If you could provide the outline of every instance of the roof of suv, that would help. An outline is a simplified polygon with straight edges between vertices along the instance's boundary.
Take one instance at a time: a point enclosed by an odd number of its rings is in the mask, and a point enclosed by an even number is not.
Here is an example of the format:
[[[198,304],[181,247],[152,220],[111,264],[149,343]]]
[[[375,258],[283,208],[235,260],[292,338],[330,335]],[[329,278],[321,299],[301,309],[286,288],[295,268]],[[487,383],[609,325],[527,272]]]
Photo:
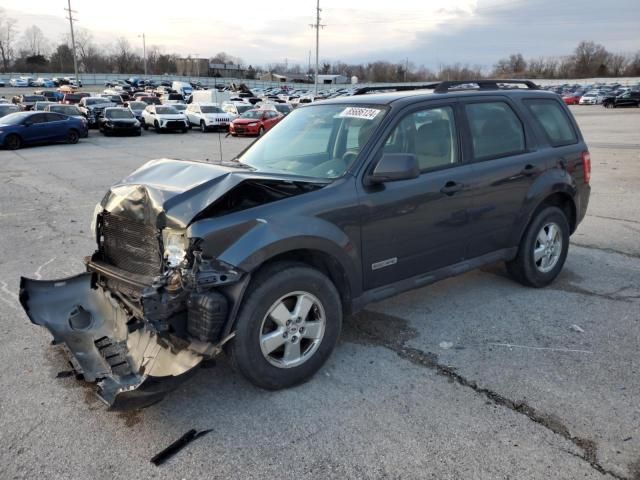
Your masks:
[[[346,103],[388,105],[393,103],[406,104],[423,100],[484,95],[531,95],[553,97],[557,97],[556,93],[541,90],[531,82],[520,80],[470,80],[466,81],[444,82],[420,86],[403,85],[371,88],[367,87],[357,90],[353,96],[344,96],[323,100],[321,104],[341,104]],[[509,85],[511,84],[524,84],[527,88],[501,88],[500,85]],[[468,88],[471,83],[479,86]],[[369,91],[379,91],[383,93],[369,93]],[[399,91],[389,91],[395,89]]]

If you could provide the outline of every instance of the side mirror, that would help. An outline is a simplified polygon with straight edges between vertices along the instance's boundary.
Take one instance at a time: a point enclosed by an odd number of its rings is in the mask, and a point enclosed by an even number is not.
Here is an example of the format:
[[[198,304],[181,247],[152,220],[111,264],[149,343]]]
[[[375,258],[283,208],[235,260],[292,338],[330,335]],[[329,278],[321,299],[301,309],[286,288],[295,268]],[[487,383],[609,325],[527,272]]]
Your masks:
[[[394,181],[414,179],[420,175],[419,167],[416,155],[403,153],[388,153],[383,155],[374,170],[372,174],[367,177],[368,184],[377,184]]]

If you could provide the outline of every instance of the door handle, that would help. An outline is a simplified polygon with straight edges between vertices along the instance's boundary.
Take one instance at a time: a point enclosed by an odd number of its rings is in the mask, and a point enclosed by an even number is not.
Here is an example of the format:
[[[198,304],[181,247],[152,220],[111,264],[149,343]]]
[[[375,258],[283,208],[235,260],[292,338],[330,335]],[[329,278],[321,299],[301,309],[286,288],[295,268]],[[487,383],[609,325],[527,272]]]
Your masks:
[[[521,174],[528,176],[535,174],[540,172],[540,168],[536,166],[531,164],[527,164],[521,171]]]
[[[448,181],[445,185],[445,186],[440,189],[440,192],[449,196],[451,196],[458,192],[462,190],[464,185],[462,183],[458,183],[453,181]]]

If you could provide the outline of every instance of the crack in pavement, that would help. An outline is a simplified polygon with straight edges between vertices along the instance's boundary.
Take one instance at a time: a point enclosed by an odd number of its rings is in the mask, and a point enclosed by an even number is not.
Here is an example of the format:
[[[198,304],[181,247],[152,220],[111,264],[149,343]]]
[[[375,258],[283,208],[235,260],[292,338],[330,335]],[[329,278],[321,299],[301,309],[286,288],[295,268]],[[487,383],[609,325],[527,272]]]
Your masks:
[[[594,469],[604,475],[609,475],[618,480],[635,480],[636,477],[627,478],[603,467],[597,460],[597,445],[595,441],[581,437],[572,435],[568,427],[563,424],[562,420],[553,415],[540,412],[525,402],[512,400],[488,388],[479,386],[475,381],[468,379],[455,371],[456,369],[438,362],[438,356],[430,352],[426,352],[406,345],[407,341],[418,336],[418,332],[407,324],[404,319],[392,315],[366,310],[348,318],[344,325],[343,340],[351,343],[380,346],[394,352],[397,356],[418,366],[428,368],[462,386],[471,389],[496,405],[504,407],[525,416],[529,419],[572,443],[582,451],[582,455],[573,454],[588,463]]]
[[[592,217],[601,219],[605,219],[615,221],[617,221],[629,223],[640,224],[640,221],[626,219],[613,217],[598,215],[590,214],[585,215],[588,217]]]
[[[571,239],[571,244],[578,247],[587,249],[600,251],[606,253],[611,253],[621,255],[630,258],[636,259],[640,259],[640,254],[624,252],[619,250],[614,249],[605,247],[599,247],[591,245],[578,243]]]

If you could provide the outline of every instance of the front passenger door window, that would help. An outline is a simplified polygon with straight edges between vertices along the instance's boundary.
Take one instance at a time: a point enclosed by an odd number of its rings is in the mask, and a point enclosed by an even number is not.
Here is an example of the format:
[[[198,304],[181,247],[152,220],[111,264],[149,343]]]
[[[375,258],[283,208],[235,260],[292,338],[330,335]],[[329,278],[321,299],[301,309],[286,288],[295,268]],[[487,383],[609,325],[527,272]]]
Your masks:
[[[453,109],[449,105],[415,112],[408,115],[397,125],[388,138],[383,149],[383,153],[402,153],[415,154],[421,171],[426,171],[450,166],[458,162],[457,139]]]

